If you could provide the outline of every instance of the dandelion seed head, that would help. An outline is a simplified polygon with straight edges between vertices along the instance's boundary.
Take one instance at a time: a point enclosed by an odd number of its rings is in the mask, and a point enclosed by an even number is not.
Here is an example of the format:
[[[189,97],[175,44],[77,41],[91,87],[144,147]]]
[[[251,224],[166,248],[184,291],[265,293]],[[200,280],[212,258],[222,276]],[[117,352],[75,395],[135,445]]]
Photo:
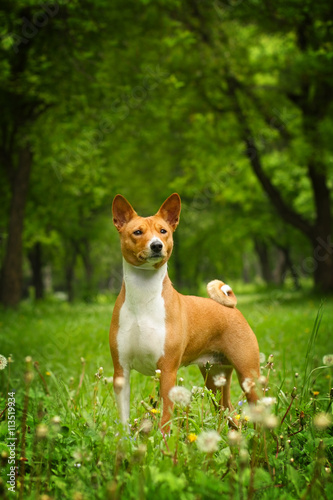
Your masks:
[[[328,354],[323,357],[323,364],[327,366],[333,366],[333,354]]]
[[[264,417],[262,421],[262,422],[265,428],[269,429],[273,429],[277,427],[278,425],[278,419],[275,415],[271,414],[269,414],[265,416]]]
[[[275,397],[264,397],[258,402],[261,404],[266,407],[269,407],[275,404],[276,404],[277,401]]]
[[[28,385],[33,381],[34,377],[34,373],[30,371],[26,373],[25,372],[24,377],[25,383]]]
[[[4,370],[7,365],[7,358],[5,356],[1,355],[0,356],[0,370]]]
[[[245,378],[242,384],[242,387],[245,393],[250,393],[252,389],[255,385],[252,379],[250,378]]]
[[[264,406],[263,406],[259,404],[255,405],[249,405],[249,406],[246,411],[246,415],[249,421],[256,423],[260,423],[262,422],[264,417],[267,412]]]
[[[191,392],[194,395],[198,394],[202,394],[203,392],[203,388],[198,386],[193,386]]]
[[[319,430],[324,430],[329,427],[332,423],[332,416],[329,414],[322,412],[321,412],[314,417],[313,422],[314,426]]]
[[[47,437],[48,433],[48,427],[44,424],[38,424],[36,428],[36,435],[38,439],[43,439]]]
[[[261,352],[260,354],[259,352],[259,360],[261,364],[265,363],[266,359],[266,355],[265,354]]]
[[[224,374],[222,373],[213,377],[214,385],[217,387],[221,387],[226,385],[227,380]]]
[[[153,427],[153,423],[151,420],[147,419],[143,419],[139,428],[139,431],[145,434],[149,434],[152,431]]]
[[[172,402],[181,406],[185,407],[189,406],[189,405],[191,401],[191,393],[187,388],[180,386],[174,386],[169,392],[169,397]]]
[[[218,449],[218,444],[221,439],[220,435],[215,431],[213,430],[211,431],[205,431],[198,435],[196,442],[199,449],[201,451],[205,453],[211,453],[209,454],[216,452]]]
[[[236,446],[240,444],[241,440],[241,434],[235,430],[230,430],[228,433],[228,442],[230,446]]]

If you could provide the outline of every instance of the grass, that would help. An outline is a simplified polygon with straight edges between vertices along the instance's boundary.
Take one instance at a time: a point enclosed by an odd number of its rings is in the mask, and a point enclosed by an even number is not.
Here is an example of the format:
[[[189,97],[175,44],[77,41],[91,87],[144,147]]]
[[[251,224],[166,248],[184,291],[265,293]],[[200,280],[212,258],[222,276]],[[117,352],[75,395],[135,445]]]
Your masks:
[[[13,362],[0,372],[0,438],[1,468],[0,493],[4,498],[47,499],[213,499],[226,495],[229,499],[274,498],[285,499],[332,498],[333,429],[324,419],[326,414],[332,415],[332,367],[323,366],[322,357],[333,352],[333,299],[328,299],[322,307],[319,299],[306,295],[272,291],[240,296],[239,307],[257,334],[261,352],[266,356],[261,368],[265,379],[259,389],[277,402],[270,401],[269,410],[260,403],[257,415],[247,416],[249,409],[235,376],[232,385],[233,417],[239,420],[239,430],[233,435],[228,425],[228,413],[217,411],[207,390],[196,390],[189,407],[176,406],[173,417],[171,434],[164,438],[159,430],[160,406],[158,398],[159,378],[132,373],[131,418],[131,433],[125,434],[119,422],[111,384],[112,366],[108,343],[108,332],[112,308],[111,303],[69,305],[65,303],[47,302],[40,304],[23,303],[18,311],[1,311],[0,354],[12,357]],[[17,469],[15,493],[8,491],[11,453],[7,416],[15,414],[15,454]],[[178,382],[191,391],[194,386],[202,388],[203,382],[196,366],[179,370]],[[208,430],[218,431],[218,442],[212,450],[202,451],[197,436],[202,440]],[[4,411],[8,397],[14,390],[15,409]]]

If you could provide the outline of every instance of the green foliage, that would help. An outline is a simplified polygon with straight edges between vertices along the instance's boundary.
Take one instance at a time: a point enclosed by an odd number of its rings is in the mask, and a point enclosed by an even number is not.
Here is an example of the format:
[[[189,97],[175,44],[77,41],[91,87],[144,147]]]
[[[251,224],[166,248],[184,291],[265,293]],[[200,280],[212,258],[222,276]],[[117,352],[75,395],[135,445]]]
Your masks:
[[[310,244],[292,227],[287,228],[249,166],[248,149],[259,155],[266,174],[288,207],[314,227],[318,220],[318,208],[308,170],[310,161],[315,159],[329,189],[332,190],[332,81],[329,7],[326,2],[277,1],[268,8],[263,2],[173,2],[157,1],[127,2],[87,1],[78,8],[78,2],[65,1],[43,6],[37,1],[6,2],[0,12],[4,27],[1,40],[0,98],[3,136],[0,141],[1,195],[0,223],[3,261],[13,176],[17,166],[17,149],[28,139],[33,151],[33,167],[25,219],[24,245],[26,253],[39,241],[43,248],[43,264],[53,268],[55,288],[66,289],[65,275],[71,260],[77,275],[75,287],[105,288],[118,246],[115,236],[111,236],[110,209],[113,196],[119,192],[129,198],[140,214],[151,214],[172,191],[179,191],[184,202],[180,239],[182,248],[173,267],[176,281],[183,286],[197,288],[203,280],[225,274],[232,278],[241,278],[246,258],[252,263],[251,280],[258,275],[253,241],[260,239],[270,248],[271,260],[276,260],[276,242],[288,250],[298,269],[311,253]],[[244,125],[237,115],[228,84],[228,77],[234,78],[237,98],[249,127],[245,134],[249,144],[244,144]],[[82,271],[83,261],[94,271],[96,284],[92,285]],[[110,274],[118,272],[118,260]],[[12,175],[7,174],[10,159]]]

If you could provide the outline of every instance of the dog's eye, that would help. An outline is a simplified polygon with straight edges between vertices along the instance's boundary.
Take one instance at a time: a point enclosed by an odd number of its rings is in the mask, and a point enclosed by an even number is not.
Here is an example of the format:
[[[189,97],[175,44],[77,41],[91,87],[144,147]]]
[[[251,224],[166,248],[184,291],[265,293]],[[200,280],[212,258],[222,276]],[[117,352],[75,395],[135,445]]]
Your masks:
[[[132,233],[137,236],[138,236],[142,234],[142,231],[141,230],[137,230]]]
[[[168,232],[166,230],[162,228],[160,231],[160,233],[165,234]]]

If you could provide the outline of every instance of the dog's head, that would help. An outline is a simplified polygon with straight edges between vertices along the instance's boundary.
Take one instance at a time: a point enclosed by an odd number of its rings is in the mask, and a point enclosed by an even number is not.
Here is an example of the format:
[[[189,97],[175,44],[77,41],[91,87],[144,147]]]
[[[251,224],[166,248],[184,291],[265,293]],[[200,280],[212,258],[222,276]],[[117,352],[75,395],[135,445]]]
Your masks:
[[[172,252],[173,244],[173,233],[178,225],[181,208],[181,202],[179,194],[175,193],[170,196],[166,200],[155,215],[148,217],[140,217],[135,211],[127,200],[121,195],[116,195],[113,201],[112,212],[113,210],[113,222],[118,231],[120,236],[122,253],[126,261],[135,266],[158,269],[168,260]]]

